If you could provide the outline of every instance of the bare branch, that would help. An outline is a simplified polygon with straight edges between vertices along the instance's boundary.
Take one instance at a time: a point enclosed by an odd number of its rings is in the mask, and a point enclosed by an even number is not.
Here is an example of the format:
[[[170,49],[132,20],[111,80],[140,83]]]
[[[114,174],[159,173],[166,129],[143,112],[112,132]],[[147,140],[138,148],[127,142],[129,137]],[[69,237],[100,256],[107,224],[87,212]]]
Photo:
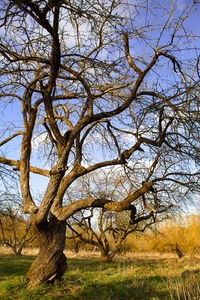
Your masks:
[[[129,45],[128,32],[124,32],[123,36],[124,44],[125,52],[127,60],[129,64],[133,69],[136,72],[140,75],[142,74],[142,70],[136,66],[131,57],[129,50]]]
[[[11,160],[3,157],[0,157],[0,163],[15,167],[14,170],[19,170],[20,168],[20,161]],[[30,172],[32,172],[43,176],[50,177],[50,172],[48,170],[37,168],[39,167],[30,166],[29,169],[30,167]]]
[[[5,144],[14,138],[19,135],[23,135],[24,134],[23,131],[19,131],[10,136],[6,139],[0,142],[0,146],[4,145]]]

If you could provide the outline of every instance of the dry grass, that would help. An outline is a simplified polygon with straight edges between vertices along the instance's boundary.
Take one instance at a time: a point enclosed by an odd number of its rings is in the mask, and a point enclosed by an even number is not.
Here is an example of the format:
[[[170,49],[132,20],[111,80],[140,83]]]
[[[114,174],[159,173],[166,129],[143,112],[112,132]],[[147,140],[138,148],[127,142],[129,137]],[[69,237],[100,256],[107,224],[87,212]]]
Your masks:
[[[10,248],[6,247],[0,246],[0,255],[6,255],[13,254],[12,250]]]
[[[24,248],[22,251],[22,255],[32,256],[36,256],[38,253],[38,248]],[[10,255],[14,254],[12,250],[10,249],[12,248],[1,246],[0,247],[0,255]]]
[[[171,253],[149,252],[128,252],[125,254],[119,254],[115,257],[115,261],[129,260],[142,259],[148,259],[146,260],[153,259],[157,259],[155,260],[164,259],[174,259],[178,257],[175,253]],[[70,250],[65,250],[64,252],[67,258],[80,258],[84,259],[89,257],[92,258],[100,258],[100,252],[96,251],[96,252],[92,251],[82,250],[77,253],[74,252]],[[22,249],[22,253],[23,255],[32,256],[36,256],[38,253],[38,248],[27,248],[29,247]],[[12,250],[8,247],[0,246],[0,255],[8,255],[13,254]],[[200,255],[196,255],[195,257],[196,259],[200,259]],[[191,256],[184,256],[184,258],[191,258]]]
[[[177,258],[177,255],[174,253],[168,253],[152,252],[127,252],[126,254],[122,255],[118,255],[118,257],[125,257],[127,259],[131,259],[129,260],[136,259],[164,259],[173,258]]]

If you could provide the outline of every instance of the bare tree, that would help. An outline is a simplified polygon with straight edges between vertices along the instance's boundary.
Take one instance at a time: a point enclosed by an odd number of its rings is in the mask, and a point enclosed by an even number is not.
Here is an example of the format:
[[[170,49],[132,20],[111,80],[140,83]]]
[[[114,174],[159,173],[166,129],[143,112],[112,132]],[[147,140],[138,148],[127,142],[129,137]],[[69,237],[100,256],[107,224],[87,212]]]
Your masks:
[[[124,241],[129,234],[138,231],[143,232],[147,227],[155,223],[156,219],[151,212],[149,215],[139,219],[132,224],[130,224],[129,218],[121,224],[116,222],[114,213],[112,216],[106,214],[103,209],[100,209],[98,219],[98,225],[96,229],[92,219],[93,219],[94,215],[93,213],[94,209],[91,209],[91,214],[86,216],[82,212],[82,218],[72,217],[72,220],[67,221],[67,225],[71,231],[72,234],[75,234],[71,237],[74,239],[78,238],[82,242],[89,244],[100,250],[101,256],[101,260],[109,262],[113,260],[117,253],[119,253],[122,247]],[[149,222],[143,222],[147,220]],[[117,214],[122,214],[121,212]],[[128,215],[125,213],[126,217]]]
[[[25,246],[25,244],[32,241],[34,237],[30,234],[31,222],[27,217],[25,218],[23,214],[23,205],[21,197],[19,191],[19,175],[14,171],[10,168],[5,166],[0,166],[0,219],[0,232],[2,236],[2,241],[5,246],[11,248],[15,255],[21,255],[23,247]]]
[[[37,235],[40,252],[27,273],[30,287],[38,284],[42,281],[51,281],[62,276],[67,267],[66,258],[63,252],[65,244],[66,220],[78,211],[91,207],[98,207],[108,211],[136,210],[134,204],[141,199],[144,207],[149,213],[168,210],[171,206],[173,184],[182,187],[181,193],[185,195],[192,189],[197,188],[199,150],[198,84],[197,63],[192,60],[197,37],[187,30],[186,26],[191,14],[198,7],[196,1],[191,1],[189,5],[179,7],[177,1],[167,1],[162,5],[157,2],[143,1],[137,5],[114,0],[110,1],[88,0],[79,1],[67,0],[54,1],[50,0],[1,0],[0,35],[0,85],[1,109],[4,110],[0,145],[6,155],[0,157],[0,163],[14,167],[20,174],[21,191],[24,205],[24,213],[29,213]],[[133,177],[137,176],[137,184],[133,184],[131,193],[117,202],[102,197],[82,198],[63,205],[63,198],[70,185],[80,177],[95,170],[115,165],[124,165],[131,182]],[[47,177],[49,181],[45,192],[39,204],[35,201],[31,188],[31,173]],[[16,114],[11,123],[8,119],[11,105]],[[40,159],[36,167],[36,148],[39,144]]]
[[[153,209],[145,209],[143,197],[140,197],[134,207],[128,211],[118,212],[110,212],[106,211],[102,208],[100,209],[90,208],[90,210],[83,210],[73,216],[67,221],[67,225],[72,233],[67,238],[75,240],[79,240],[85,243],[92,245],[100,250],[101,254],[101,260],[108,261],[112,261],[117,253],[121,250],[123,243],[128,235],[134,232],[143,232],[152,225],[165,219],[168,218],[169,209],[166,209],[165,214],[162,208],[160,213],[158,206],[155,212]],[[110,170],[94,172],[89,175],[83,177],[78,181],[74,187],[72,186],[67,193],[68,195],[67,200],[73,203],[74,199],[79,199],[84,197],[89,198],[111,199],[112,202],[117,202],[120,197],[126,198],[131,194],[132,188],[129,179],[122,169],[117,169],[111,168]],[[135,182],[138,182],[135,177]]]
[[[26,221],[19,213],[20,210],[16,208],[14,209],[11,207],[6,207],[6,209],[0,211],[0,231],[2,235],[3,241],[4,246],[8,247],[17,255],[21,255],[23,247],[27,244],[27,243],[32,241],[34,237],[30,235],[31,222]]]

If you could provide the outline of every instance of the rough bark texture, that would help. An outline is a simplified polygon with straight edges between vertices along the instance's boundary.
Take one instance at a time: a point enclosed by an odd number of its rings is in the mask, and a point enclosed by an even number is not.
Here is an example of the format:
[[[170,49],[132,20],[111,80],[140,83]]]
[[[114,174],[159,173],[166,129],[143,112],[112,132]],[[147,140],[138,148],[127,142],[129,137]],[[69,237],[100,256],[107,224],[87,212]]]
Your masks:
[[[39,253],[37,257],[32,264],[26,275],[29,282],[28,284],[28,288],[31,288],[43,282],[52,282],[56,279],[60,279],[65,272],[67,267],[66,257],[63,252],[65,245],[65,241],[66,223],[63,221],[59,221],[54,217],[51,216],[50,220],[43,223],[36,227],[38,239],[39,249]]]

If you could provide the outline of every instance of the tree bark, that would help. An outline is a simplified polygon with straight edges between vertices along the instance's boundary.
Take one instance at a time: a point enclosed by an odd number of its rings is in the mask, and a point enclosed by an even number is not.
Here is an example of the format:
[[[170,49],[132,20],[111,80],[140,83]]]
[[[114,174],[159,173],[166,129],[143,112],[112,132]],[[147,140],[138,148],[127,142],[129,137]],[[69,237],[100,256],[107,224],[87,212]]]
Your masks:
[[[39,248],[39,253],[29,269],[26,275],[28,282],[28,288],[31,288],[43,282],[52,282],[56,279],[60,279],[66,271],[67,267],[66,257],[63,252],[65,247],[66,229],[66,221],[59,221],[52,215],[49,220],[44,222],[35,228],[37,232],[37,236]]]
[[[119,251],[119,249],[116,249],[112,251],[108,253],[107,253],[104,251],[100,250],[101,252],[100,260],[103,261],[108,262],[112,262],[114,258]]]
[[[109,254],[103,253],[101,250],[101,253],[100,260],[104,262],[111,262]]]
[[[106,262],[111,262],[112,260],[110,258],[109,250],[108,250],[103,247],[99,247],[100,249],[101,257],[100,255],[100,260]]]

